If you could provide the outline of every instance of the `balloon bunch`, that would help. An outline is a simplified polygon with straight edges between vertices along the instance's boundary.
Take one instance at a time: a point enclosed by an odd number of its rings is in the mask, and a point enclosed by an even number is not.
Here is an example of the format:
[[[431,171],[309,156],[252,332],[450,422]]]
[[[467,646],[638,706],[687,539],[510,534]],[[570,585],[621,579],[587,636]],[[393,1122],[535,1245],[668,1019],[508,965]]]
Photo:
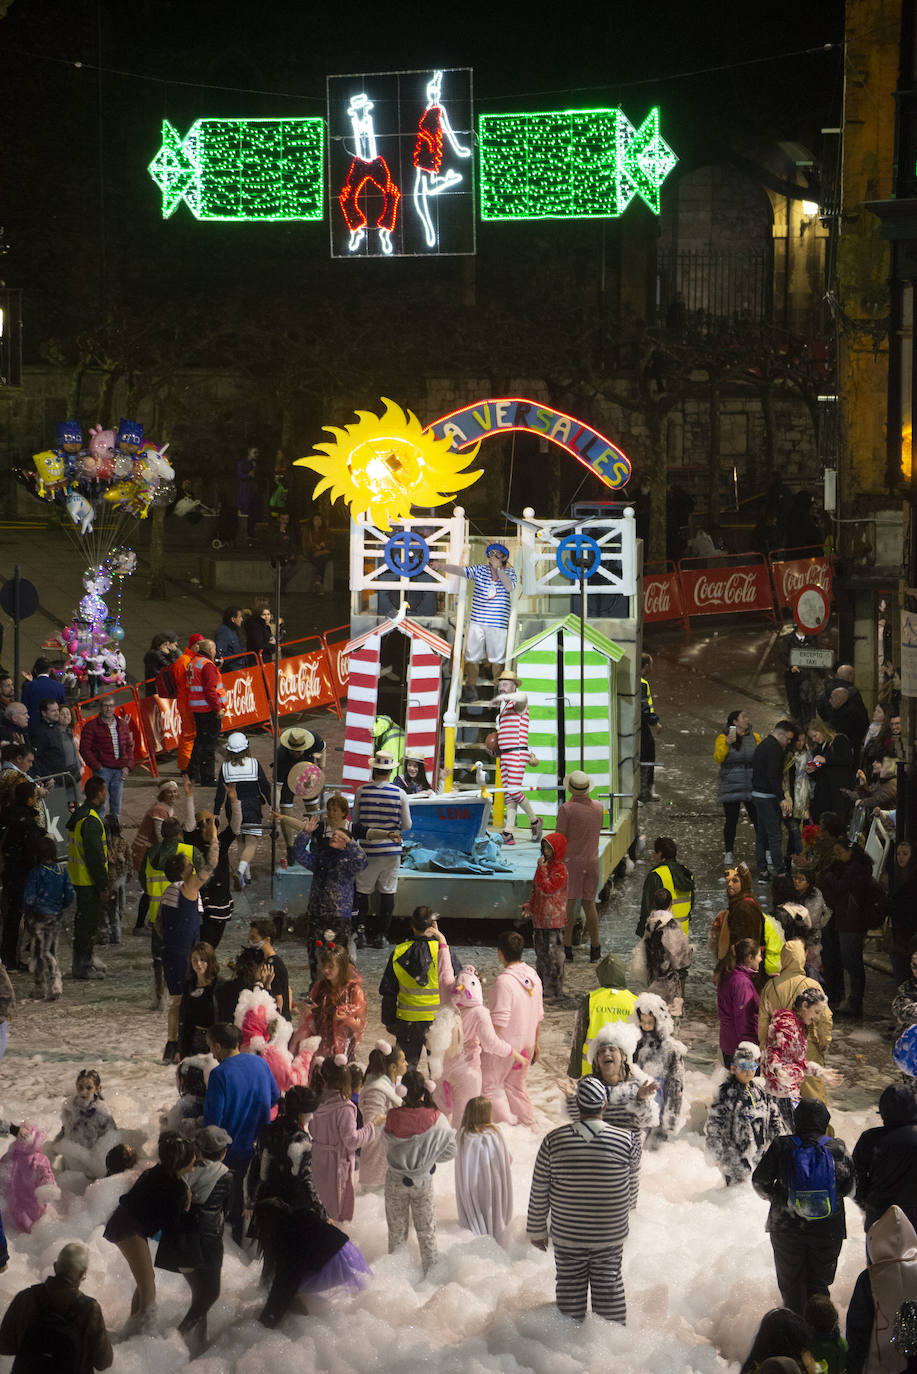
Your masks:
[[[80,601],[72,622],[60,632],[59,642],[69,659],[64,671],[65,680],[71,685],[93,679],[96,686],[100,683],[122,685],[127,681],[125,658],[118,645],[124,638],[124,630],[120,623],[123,579],[134,571],[136,564],[136,553],[122,546],[111,553],[103,564],[87,569],[82,579],[85,594]],[[113,576],[117,581],[118,608],[113,617],[103,597],[111,590]],[[109,640],[117,641],[113,647]]]
[[[34,470],[20,475],[39,500],[62,506],[80,536],[112,534],[112,543],[117,537],[116,527],[126,519],[145,518],[152,504],[169,504],[175,497],[174,470],[164,456],[168,445],[160,446],[144,438],[144,426],[138,422],[122,418],[117,430],[91,427],[88,448],[85,444],[81,426],[78,421],[64,420],[56,426],[56,446],[33,455]],[[100,555],[109,551],[100,547],[95,550]]]

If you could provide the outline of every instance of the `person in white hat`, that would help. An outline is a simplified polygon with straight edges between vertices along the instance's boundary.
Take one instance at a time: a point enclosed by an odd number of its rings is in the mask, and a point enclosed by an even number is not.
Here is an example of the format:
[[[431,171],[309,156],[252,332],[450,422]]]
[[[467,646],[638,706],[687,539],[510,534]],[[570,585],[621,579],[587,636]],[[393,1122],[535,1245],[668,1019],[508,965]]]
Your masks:
[[[352,818],[354,827],[363,826],[384,832],[384,838],[374,839],[364,838],[359,841],[367,859],[367,867],[355,876],[358,920],[357,942],[368,933],[373,947],[384,948],[392,921],[402,849],[402,833],[411,828],[411,814],[406,794],[390,779],[395,766],[394,755],[381,749],[371,757],[371,780],[356,789]],[[373,925],[369,927],[370,899],[373,892],[379,892],[379,910]]]
[[[599,869],[599,844],[604,815],[603,805],[589,797],[591,780],[585,772],[576,770],[569,773],[563,781],[570,798],[559,807],[556,830],[567,838],[566,864],[568,874],[567,897],[567,923],[564,940],[566,962],[573,961],[573,935],[577,906],[581,901],[590,943],[590,962],[597,963],[601,957],[597,904]]]
[[[498,748],[501,765],[501,780],[504,790],[505,812],[503,842],[505,846],[515,845],[514,831],[517,808],[521,807],[529,819],[531,839],[540,843],[543,831],[543,821],[538,817],[522,789],[524,774],[530,760],[528,741],[529,731],[528,696],[518,690],[518,676],[510,670],[502,669],[497,682],[496,694],[488,704],[499,711],[497,726]]]
[[[250,753],[248,738],[241,732],[231,732],[226,741],[227,759],[221,766],[214,803],[214,812],[218,817],[223,807],[228,820],[230,813],[226,792],[226,784],[234,784],[242,810],[241,838],[243,846],[235,876],[241,889],[251,882],[251,862],[257,847],[257,842],[263,833],[262,822],[263,806],[271,806],[271,787],[260,764]]]

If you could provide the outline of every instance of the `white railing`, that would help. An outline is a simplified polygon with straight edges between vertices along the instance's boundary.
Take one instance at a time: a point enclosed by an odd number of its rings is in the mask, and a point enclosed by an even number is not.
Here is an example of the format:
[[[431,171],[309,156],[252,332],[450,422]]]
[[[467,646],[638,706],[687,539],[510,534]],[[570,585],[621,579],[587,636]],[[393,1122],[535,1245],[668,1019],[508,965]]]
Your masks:
[[[636,527],[633,509],[627,507],[617,519],[561,519],[536,520],[532,508],[525,508],[519,529],[522,557],[523,595],[528,596],[570,596],[576,594],[579,583],[562,574],[557,562],[558,547],[570,536],[583,535],[598,546],[601,562],[588,582],[588,597],[607,595],[635,596],[637,589]]]
[[[463,508],[455,507],[452,517],[432,516],[398,520],[396,530],[386,532],[378,529],[364,518],[352,523],[350,546],[350,588],[352,592],[402,590],[409,591],[458,592],[459,578],[442,571],[439,565],[446,563],[462,564],[466,537],[466,522]],[[415,577],[396,576],[385,563],[385,547],[394,532],[420,531],[430,553],[430,563]]]

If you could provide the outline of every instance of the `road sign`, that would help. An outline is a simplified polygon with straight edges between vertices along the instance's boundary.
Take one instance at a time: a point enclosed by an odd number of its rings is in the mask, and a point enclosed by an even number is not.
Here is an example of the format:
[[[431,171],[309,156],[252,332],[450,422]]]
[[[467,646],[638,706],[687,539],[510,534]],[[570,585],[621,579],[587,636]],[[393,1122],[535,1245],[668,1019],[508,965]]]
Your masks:
[[[792,647],[790,651],[790,667],[814,669],[831,669],[834,662],[834,654],[832,649],[800,648]]]
[[[801,588],[795,597],[793,603],[793,612],[795,621],[801,633],[814,636],[826,627],[830,617],[830,599],[825,590],[817,584],[810,584]]]
[[[19,578],[18,583],[19,602],[18,607],[18,620],[23,620],[32,616],[39,609],[39,595],[36,586],[25,579]],[[16,606],[16,585],[17,579],[13,578],[5,582],[0,589],[0,608],[15,621],[17,617]]]

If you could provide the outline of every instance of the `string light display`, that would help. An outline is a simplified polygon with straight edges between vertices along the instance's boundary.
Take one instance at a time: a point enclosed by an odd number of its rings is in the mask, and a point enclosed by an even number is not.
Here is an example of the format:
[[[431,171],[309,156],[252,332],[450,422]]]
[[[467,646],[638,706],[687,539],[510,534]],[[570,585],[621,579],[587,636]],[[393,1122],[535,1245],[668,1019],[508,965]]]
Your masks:
[[[637,130],[619,108],[479,116],[482,220],[515,220],[557,218],[603,218],[620,216],[636,195],[655,213],[660,213],[661,186],[678,160],[659,132],[659,108],[653,108]]]
[[[280,119],[206,119],[197,120],[184,139],[167,120],[162,123],[162,146],[147,170],[161,192],[163,219],[171,216],[183,200],[198,220],[248,221],[321,220],[323,216],[324,121],[318,118]]]

